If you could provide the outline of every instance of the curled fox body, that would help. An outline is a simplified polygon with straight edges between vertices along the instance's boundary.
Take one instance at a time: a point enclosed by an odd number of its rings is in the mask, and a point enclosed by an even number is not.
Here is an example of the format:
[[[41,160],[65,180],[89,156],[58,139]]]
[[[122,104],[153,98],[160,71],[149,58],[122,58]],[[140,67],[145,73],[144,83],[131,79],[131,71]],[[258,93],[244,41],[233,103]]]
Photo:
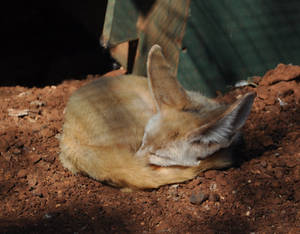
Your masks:
[[[63,165],[73,173],[82,172],[100,181],[104,181],[119,187],[134,189],[140,189],[155,188],[167,184],[177,183],[192,179],[202,171],[227,167],[233,163],[228,148],[236,138],[250,112],[254,97],[254,93],[249,93],[230,105],[222,105],[195,92],[186,91],[172,74],[171,69],[158,45],[154,45],[148,54],[147,69],[148,78],[130,75],[125,75],[117,77],[107,77],[101,78],[77,90],[71,97],[66,108],[62,135],[60,143],[61,152],[60,159]]]

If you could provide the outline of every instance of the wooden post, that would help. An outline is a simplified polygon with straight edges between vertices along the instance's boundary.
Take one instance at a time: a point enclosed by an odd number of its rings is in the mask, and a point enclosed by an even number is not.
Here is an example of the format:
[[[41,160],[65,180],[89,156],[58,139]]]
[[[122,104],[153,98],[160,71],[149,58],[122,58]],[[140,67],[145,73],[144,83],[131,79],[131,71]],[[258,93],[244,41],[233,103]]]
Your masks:
[[[175,0],[169,1],[161,0],[157,0],[149,13],[146,17],[140,17],[138,23],[139,41],[133,69],[133,74],[145,76],[146,74],[146,61],[148,52],[152,45],[157,44],[161,46],[166,57],[170,64],[174,69],[174,74],[177,75],[177,70],[183,37],[184,36],[185,28],[189,12],[190,0]]]
[[[190,0],[174,0],[170,1],[162,0],[153,0],[148,3],[146,7],[138,4],[138,2],[133,0],[127,1],[110,0],[108,3],[104,27],[101,41],[103,46],[111,48],[111,55],[127,69],[133,64],[132,74],[146,76],[146,61],[148,52],[152,45],[159,44],[163,49],[164,53],[170,64],[174,69],[174,74],[176,74],[178,65],[180,52],[189,10]],[[129,42],[137,41],[137,48],[135,56],[130,56],[130,47],[136,43],[130,44]]]

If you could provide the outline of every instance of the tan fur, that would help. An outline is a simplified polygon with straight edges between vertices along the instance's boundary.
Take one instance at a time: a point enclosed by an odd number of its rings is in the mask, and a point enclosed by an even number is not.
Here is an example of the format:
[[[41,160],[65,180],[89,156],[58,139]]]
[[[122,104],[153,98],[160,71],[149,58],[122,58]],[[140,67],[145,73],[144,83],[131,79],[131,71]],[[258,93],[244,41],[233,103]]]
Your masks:
[[[228,119],[237,118],[234,110],[239,110],[241,105],[245,105],[247,110],[243,115],[243,119],[247,117],[254,95],[250,94],[228,108],[198,94],[185,91],[174,77],[168,75],[169,68],[158,46],[154,46],[149,53],[148,66],[148,78],[129,75],[109,78],[105,77],[95,81],[77,90],[71,97],[66,108],[63,132],[60,143],[61,152],[60,159],[63,165],[74,173],[82,172],[98,180],[107,182],[115,186],[138,189],[156,188],[163,185],[181,182],[192,179],[202,171],[230,166],[232,162],[231,157],[226,148],[231,144],[232,138],[225,142],[218,136],[219,126],[228,125]],[[240,127],[240,123],[233,131],[237,132]],[[187,151],[181,151],[181,144]],[[220,142],[212,140],[215,136]],[[200,159],[196,158],[199,151]]]

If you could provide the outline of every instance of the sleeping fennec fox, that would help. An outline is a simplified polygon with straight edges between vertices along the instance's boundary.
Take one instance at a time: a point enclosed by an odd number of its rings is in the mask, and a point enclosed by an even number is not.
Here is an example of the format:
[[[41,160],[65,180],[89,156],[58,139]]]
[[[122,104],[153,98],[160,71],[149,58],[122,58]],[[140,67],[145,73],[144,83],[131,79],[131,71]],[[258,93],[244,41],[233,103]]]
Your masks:
[[[171,69],[158,45],[154,45],[149,51],[147,63],[147,72],[148,78],[131,75],[124,75],[117,77],[104,77],[78,89],[70,98],[66,108],[62,135],[60,143],[61,152],[60,159],[63,165],[73,173],[82,172],[99,181],[105,181],[114,186],[132,189],[141,189],[156,188],[163,185],[181,182],[194,178],[202,171],[227,167],[232,164],[232,158],[227,148],[233,143],[250,112],[255,95],[250,92],[229,106],[220,104],[195,92],[188,91],[183,88],[172,74]]]

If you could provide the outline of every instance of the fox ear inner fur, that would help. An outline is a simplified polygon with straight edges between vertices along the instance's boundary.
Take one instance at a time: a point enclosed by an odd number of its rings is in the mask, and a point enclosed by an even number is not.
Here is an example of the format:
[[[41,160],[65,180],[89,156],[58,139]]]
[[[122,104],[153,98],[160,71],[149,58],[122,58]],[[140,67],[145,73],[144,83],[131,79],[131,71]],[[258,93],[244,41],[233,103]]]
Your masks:
[[[161,110],[167,107],[171,108],[182,109],[186,107],[190,102],[189,98],[182,86],[178,82],[176,77],[172,74],[172,70],[166,59],[163,54],[160,45],[153,45],[148,54],[147,65],[147,69],[148,83],[151,94],[152,94],[156,104],[157,110]]]
[[[248,117],[250,113],[253,102],[255,97],[255,93],[248,93],[231,105],[229,107],[220,117],[220,119],[218,120],[203,126],[193,132],[190,136],[193,140],[191,141],[200,141],[205,144],[212,143],[212,142],[217,143],[226,143],[226,142],[230,143],[235,134],[239,131],[244,124]]]

